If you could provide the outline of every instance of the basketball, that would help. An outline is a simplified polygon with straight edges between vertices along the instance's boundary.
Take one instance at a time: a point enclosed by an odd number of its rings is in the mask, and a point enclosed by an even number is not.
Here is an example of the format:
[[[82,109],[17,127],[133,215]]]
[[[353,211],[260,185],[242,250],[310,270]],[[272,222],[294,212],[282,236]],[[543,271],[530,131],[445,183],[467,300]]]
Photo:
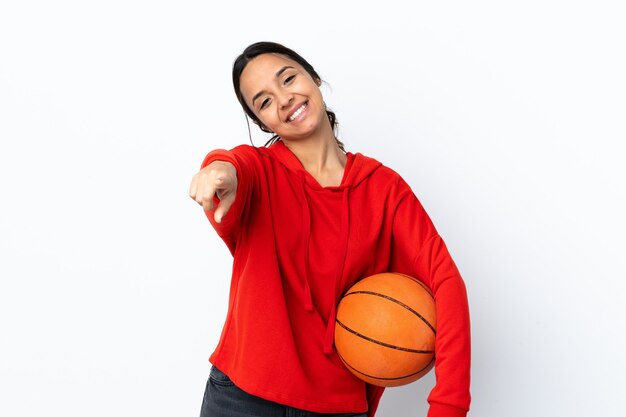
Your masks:
[[[349,289],[341,299],[337,308],[335,331],[335,344],[339,357],[351,372],[364,381],[377,386],[390,387],[408,384],[422,377],[433,368],[435,357],[436,313],[434,298],[429,289],[420,281],[407,275],[396,273],[380,273],[362,279]]]

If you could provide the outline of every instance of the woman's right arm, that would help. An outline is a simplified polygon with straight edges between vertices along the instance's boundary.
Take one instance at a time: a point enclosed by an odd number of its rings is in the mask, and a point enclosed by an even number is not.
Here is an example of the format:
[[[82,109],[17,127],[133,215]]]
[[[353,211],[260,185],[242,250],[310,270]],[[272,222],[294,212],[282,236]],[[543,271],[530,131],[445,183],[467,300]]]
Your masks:
[[[256,149],[246,145],[241,145],[229,150],[217,149],[208,153],[201,164],[200,171],[193,176],[189,192],[190,197],[203,207],[206,215],[211,224],[233,254],[240,236],[242,228],[246,227],[248,216],[250,209],[255,203],[253,195],[259,176],[263,169]]]

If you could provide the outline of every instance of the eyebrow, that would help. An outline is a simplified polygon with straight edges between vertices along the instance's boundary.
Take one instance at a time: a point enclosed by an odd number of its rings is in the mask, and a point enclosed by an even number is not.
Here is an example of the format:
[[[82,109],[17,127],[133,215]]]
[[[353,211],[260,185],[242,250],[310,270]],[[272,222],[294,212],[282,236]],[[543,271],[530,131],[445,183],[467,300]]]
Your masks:
[[[288,65],[281,68],[276,72],[275,77],[276,78],[280,77],[281,74],[288,69],[294,69],[294,67]],[[254,95],[254,96],[252,99],[252,104],[253,106],[256,99],[257,99],[265,93],[265,91],[263,90]]]

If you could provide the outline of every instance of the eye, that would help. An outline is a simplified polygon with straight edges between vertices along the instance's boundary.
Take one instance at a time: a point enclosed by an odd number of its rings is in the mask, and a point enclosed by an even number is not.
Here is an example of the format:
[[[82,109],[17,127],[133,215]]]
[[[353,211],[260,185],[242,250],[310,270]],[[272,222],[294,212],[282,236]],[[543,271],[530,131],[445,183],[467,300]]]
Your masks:
[[[266,98],[261,104],[259,108],[262,109],[266,107],[269,103],[269,98]]]
[[[296,76],[297,75],[292,75],[287,77],[286,77],[284,81],[284,84],[289,84]]]

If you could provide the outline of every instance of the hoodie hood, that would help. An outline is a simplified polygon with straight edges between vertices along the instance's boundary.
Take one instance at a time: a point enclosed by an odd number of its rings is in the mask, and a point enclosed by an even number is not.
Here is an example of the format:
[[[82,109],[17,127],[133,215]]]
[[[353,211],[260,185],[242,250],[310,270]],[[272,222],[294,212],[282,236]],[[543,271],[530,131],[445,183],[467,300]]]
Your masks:
[[[328,289],[332,294],[333,301],[330,313],[327,318],[326,331],[324,339],[324,354],[331,354],[333,349],[336,309],[345,279],[343,266],[345,265],[349,236],[350,212],[350,192],[381,167],[382,163],[358,153],[354,154],[348,152],[344,174],[340,185],[336,186],[322,187],[316,179],[305,169],[300,161],[295,155],[280,139],[268,148],[285,167],[299,177],[302,203],[302,212],[305,248],[301,262],[303,277],[302,289],[305,309],[310,312],[315,312],[310,285],[310,269],[309,246],[311,235],[311,210],[307,188],[319,192],[341,193],[340,227],[337,231],[339,242],[336,261],[336,269],[332,285]]]
[[[305,170],[301,162],[289,148],[280,140],[279,140],[268,148],[272,151],[274,156],[287,168],[291,171],[301,176],[308,186],[314,189],[320,190],[324,189],[329,190],[342,190],[356,187],[380,167],[382,163],[372,158],[367,157],[359,153],[354,154],[347,152],[348,159],[346,165],[343,178],[339,186],[322,187],[312,175]]]

